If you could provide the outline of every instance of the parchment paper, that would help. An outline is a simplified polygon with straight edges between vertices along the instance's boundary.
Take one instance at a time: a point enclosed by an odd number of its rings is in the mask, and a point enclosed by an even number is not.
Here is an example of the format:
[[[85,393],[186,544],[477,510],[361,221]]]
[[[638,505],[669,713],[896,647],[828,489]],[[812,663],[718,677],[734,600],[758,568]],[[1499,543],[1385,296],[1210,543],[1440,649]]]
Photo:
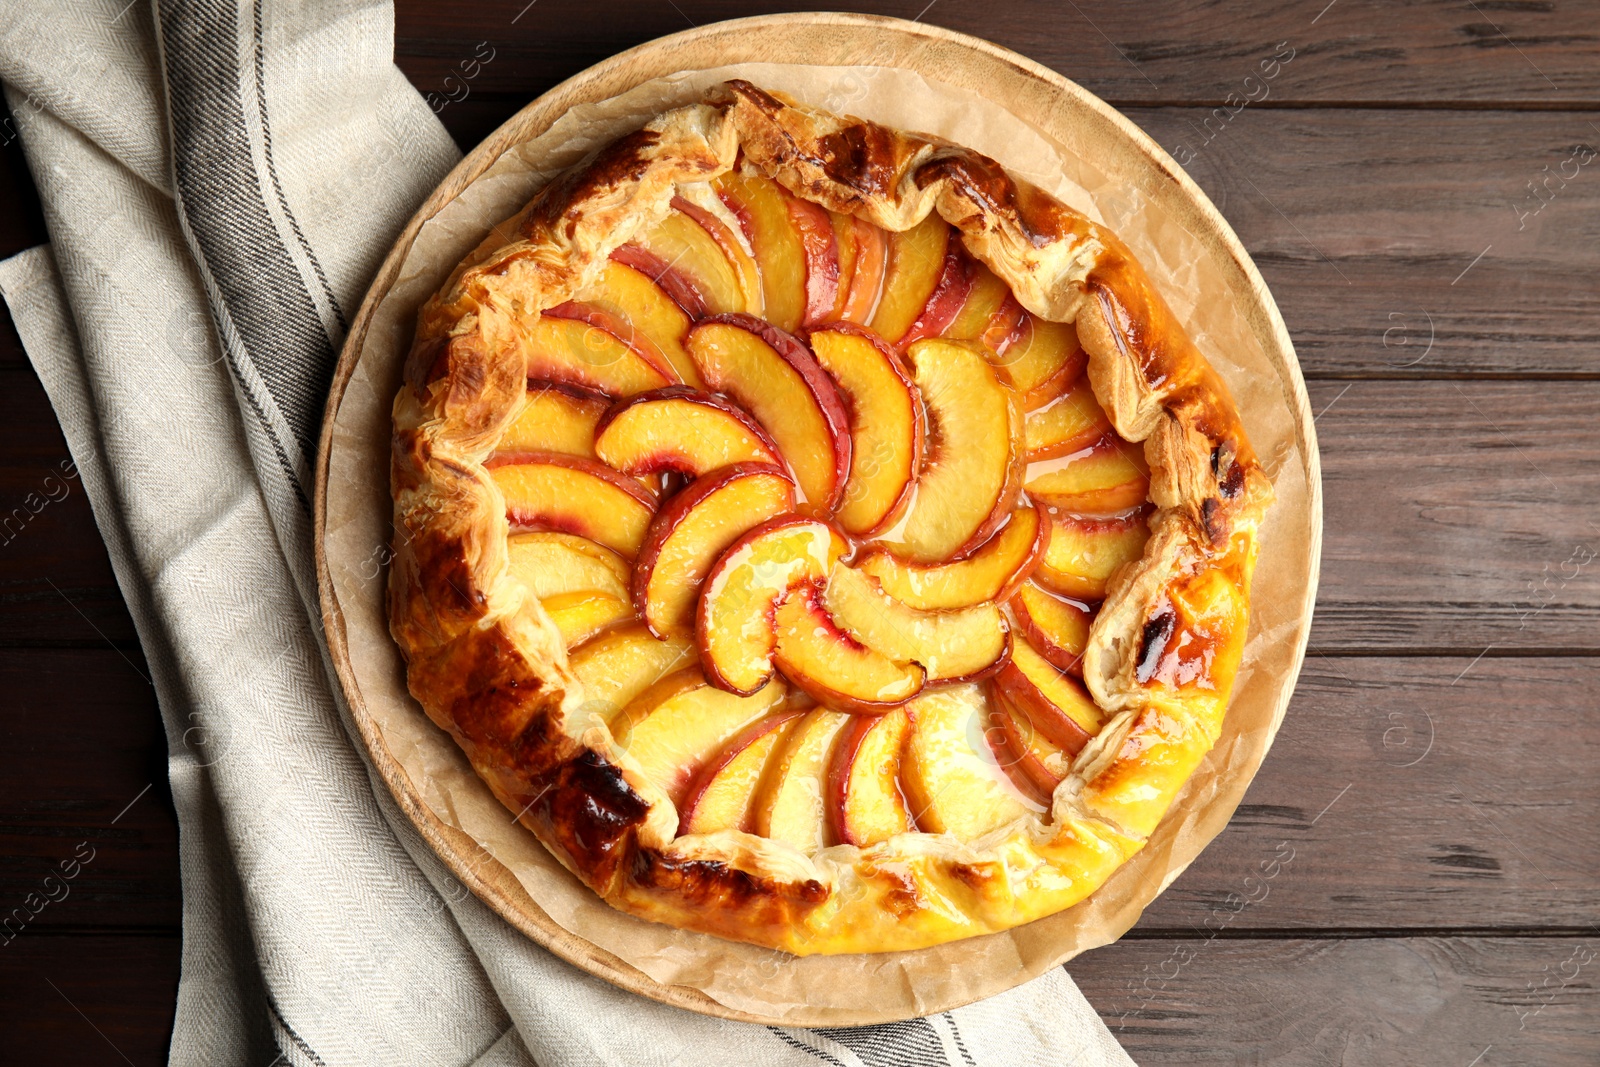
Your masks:
[[[1007,989],[1086,949],[1112,942],[1226,823],[1276,732],[1303,648],[1320,535],[1314,457],[1301,453],[1303,389],[1264,352],[1241,309],[1242,297],[1219,283],[1219,253],[1183,228],[1161,202],[1184,194],[1148,162],[1115,174],[990,100],[898,68],[744,64],[658,79],[603,103],[574,108],[543,135],[511,150],[424,226],[375,317],[335,418],[329,463],[325,552],[360,698],[421,801],[444,823],[462,830],[482,847],[468,864],[503,864],[554,922],[667,986],[691,986],[730,1008],[781,1021],[797,1010],[881,1008],[881,1017],[908,1017],[947,1008]],[[418,306],[492,226],[517,211],[552,175],[662,110],[697,100],[705,88],[735,75],[814,104],[899,127],[937,134],[977,149],[1117,231],[1136,253],[1203,350],[1228,381],[1278,493],[1261,533],[1262,550],[1254,585],[1252,635],[1221,739],[1143,851],[1086,901],[1061,914],[1006,932],[908,953],[800,958],[646,922],[609,908],[565,871],[484,787],[456,745],[430,722],[405,688],[402,660],[385,626],[383,592],[391,509],[387,468],[391,407]]]

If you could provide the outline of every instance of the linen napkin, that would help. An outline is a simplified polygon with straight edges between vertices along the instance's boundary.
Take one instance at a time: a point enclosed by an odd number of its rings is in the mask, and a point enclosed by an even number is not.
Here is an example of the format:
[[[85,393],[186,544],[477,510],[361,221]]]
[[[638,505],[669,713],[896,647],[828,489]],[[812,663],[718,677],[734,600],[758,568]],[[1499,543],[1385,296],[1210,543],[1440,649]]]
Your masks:
[[[184,940],[171,1064],[485,1064],[998,1065],[1131,1063],[1062,969],[1011,992],[940,1016],[869,1028],[790,1029],[723,1022],[642,1000],[595,979],[539,949],[460,887],[408,824],[352,739],[321,637],[310,541],[311,474],[328,381],[348,321],[398,230],[459,155],[435,116],[393,63],[393,13],[386,2],[259,0],[40,0],[0,8],[0,77],[41,198],[52,243],[0,262],[0,290],[64,429],[149,662],[168,737],[171,787],[179,818]]]

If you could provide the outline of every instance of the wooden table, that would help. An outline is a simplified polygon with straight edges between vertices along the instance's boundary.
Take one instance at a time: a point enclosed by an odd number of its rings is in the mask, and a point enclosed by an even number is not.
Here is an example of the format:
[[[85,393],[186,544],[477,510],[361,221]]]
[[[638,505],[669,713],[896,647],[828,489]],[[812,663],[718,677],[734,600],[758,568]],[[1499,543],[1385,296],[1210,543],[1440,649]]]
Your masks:
[[[1326,494],[1324,571],[1310,658],[1277,744],[1230,827],[1122,941],[1069,965],[1085,994],[1140,1063],[1592,1064],[1600,1060],[1600,669],[1600,68],[1600,12],[1593,4],[1473,2],[1388,7],[1359,2],[1105,5],[899,0],[873,9],[984,36],[1057,69],[1113,103],[1186,165],[1236,228],[1277,297],[1302,359],[1321,436]],[[81,488],[0,533],[0,684],[7,690],[0,748],[0,908],[19,906],[61,860],[93,853],[69,888],[0,949],[0,1027],[8,1062],[158,1064],[169,1041],[181,941],[177,830],[165,782],[166,743],[136,637]],[[605,56],[662,34],[781,5],[692,0],[635,3],[400,1],[396,60],[467,148],[534,96]],[[58,426],[8,320],[0,341],[0,376],[10,416],[0,423],[0,524],[68,458]],[[0,256],[48,239],[16,141],[0,168]],[[494,58],[471,71],[483,41]]]

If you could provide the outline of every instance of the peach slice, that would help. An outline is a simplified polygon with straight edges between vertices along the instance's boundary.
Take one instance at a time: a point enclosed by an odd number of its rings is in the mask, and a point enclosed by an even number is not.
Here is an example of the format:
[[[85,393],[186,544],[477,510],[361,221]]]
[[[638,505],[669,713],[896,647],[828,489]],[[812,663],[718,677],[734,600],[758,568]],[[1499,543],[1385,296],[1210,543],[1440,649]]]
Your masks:
[[[570,669],[583,685],[583,707],[607,723],[624,707],[661,679],[695,662],[695,649],[683,638],[657,639],[640,623],[616,627],[600,634],[573,652],[569,659]]]
[[[705,216],[737,247],[737,242],[722,222],[702,209],[679,198],[674,198],[671,211],[637,239],[639,246],[687,280],[703,305],[703,310],[689,312],[693,316],[751,310],[744,283],[728,251],[702,220]]]
[[[693,628],[695,601],[701,582],[724,551],[749,529],[794,507],[794,485],[779,468],[762,464],[739,464],[704,475],[672,498],[651,524],[639,550],[633,576],[634,602],[650,631],[660,637]]]
[[[967,558],[947,564],[921,564],[902,559],[885,546],[870,548],[856,565],[863,572],[877,579],[885,593],[909,607],[926,610],[964,608],[987,602],[1004,601],[1032,572],[1044,550],[1048,533],[1035,507],[1024,506],[1013,510],[1006,526]]]
[[[575,648],[614,624],[634,618],[633,608],[629,600],[596,590],[580,590],[555,594],[541,600],[541,605],[558,629],[567,648]]]
[[[681,808],[679,834],[707,834],[726,829],[748,830],[751,809],[765,770],[775,751],[781,748],[795,722],[805,711],[793,710],[771,715],[752,724],[726,744],[720,753],[702,767],[685,795]]]
[[[528,378],[548,380],[617,398],[679,382],[679,376],[665,356],[653,347],[634,347],[617,335],[619,331],[632,337],[632,331],[597,309],[584,309],[570,304],[561,306],[562,315],[546,311],[527,328]]]
[[[1028,314],[1009,290],[978,338],[979,342],[1000,361],[1012,346],[1021,338],[1029,318]]]
[[[986,676],[1005,662],[1009,648],[1010,632],[996,605],[986,603],[958,610],[931,612],[908,607],[883,592],[875,579],[851,567],[835,565],[824,590],[823,605],[835,624],[855,641],[897,663],[917,663],[926,670],[928,683]]]
[[[989,712],[989,726],[986,737],[1002,767],[1009,773],[1017,786],[1048,807],[1055,789],[1065,777],[1070,767],[1071,755],[1045,737],[1032,723],[1026,713],[1012,705],[998,690],[990,689],[995,702]]]
[[[611,726],[616,746],[635,759],[646,777],[665,792],[676,806],[681,803],[697,772],[736,735],[771,712],[785,697],[785,685],[775,679],[753,696],[737,696],[711,686],[696,668],[688,668],[653,685],[619,713]]]
[[[994,369],[971,343],[929,339],[913,344],[907,353],[926,408],[928,448],[900,537],[913,558],[920,562],[944,561],[984,543],[1009,513],[1019,491],[1022,419],[1013,393],[1000,382]]]
[[[729,313],[738,311],[760,316],[764,310],[764,299],[759,267],[735,231],[735,227],[731,226],[710,209],[680,196],[675,196],[671,202],[673,208],[686,216],[705,230],[730,263],[742,297],[743,306],[729,309]]]
[[[1025,441],[1028,461],[1033,462],[1070,455],[1089,447],[1112,431],[1110,422],[1095,396],[1086,376],[1079,376],[1068,390],[1042,407],[1027,414],[1025,425]]]
[[[1075,379],[1087,362],[1087,356],[1079,343],[1075,326],[1046,320],[1028,314],[1017,337],[998,354],[997,363],[1004,371],[1011,386],[1024,395],[1024,406],[1030,408],[1049,399],[1051,383],[1065,376]]]
[[[828,321],[838,301],[840,277],[840,257],[832,217],[826,209],[802,198],[789,196],[786,201],[791,224],[800,237],[806,266],[805,280],[806,302],[803,323],[808,325]]]
[[[1079,516],[1048,506],[1042,506],[1050,529],[1044,556],[1034,574],[1037,583],[1066,596],[1092,600],[1104,599],[1108,581],[1117,568],[1140,558],[1149,535],[1147,508],[1122,517],[1102,518]]]
[[[951,237],[951,227],[935,212],[931,212],[924,220],[905,231],[889,234],[888,258],[881,295],[869,325],[872,330],[894,345],[899,343],[927,304],[942,274]]]
[[[977,340],[982,337],[1011,293],[1007,285],[985,265],[973,261],[971,278],[964,301],[954,318],[943,332],[944,336],[954,339]]]
[[[952,236],[948,242],[941,272],[925,305],[899,341],[900,346],[904,346],[922,338],[945,335],[966,303],[973,283],[972,261],[966,254],[959,240]]]
[[[704,667],[713,684],[733,692],[750,693],[760,688],[773,673],[772,657],[777,639],[775,617],[776,603],[799,584],[821,582],[848,546],[826,523],[794,515],[777,517],[746,533],[719,557],[701,585],[696,624],[697,642],[702,652]]]
[[[865,714],[876,714],[904,702],[923,688],[927,673],[916,663],[899,664],[857,642],[837,626],[822,606],[816,586],[805,586],[790,593],[775,611],[777,637],[773,660],[788,679],[828,707]]]
[[[834,304],[822,322],[837,322],[843,320],[849,300],[849,294],[856,262],[858,247],[856,228],[858,221],[853,216],[829,210],[828,214],[833,231],[833,243],[837,258],[838,272]]]
[[[1057,596],[1032,583],[1025,583],[1008,602],[1021,633],[1041,656],[1058,669],[1082,678],[1082,656],[1094,616],[1094,609],[1079,601]]]
[[[670,387],[633,396],[614,405],[599,422],[593,446],[598,457],[616,470],[633,475],[672,471],[694,477],[738,463],[782,464],[775,444],[762,428],[740,408],[721,397],[684,387]]]
[[[534,596],[542,600],[555,595],[585,590],[594,590],[625,600],[629,598],[630,567],[627,562],[614,552],[586,538],[555,532],[525,532],[511,535],[508,540],[509,573],[523,583]]]
[[[889,235],[886,231],[861,219],[851,217],[851,231],[854,253],[848,290],[844,294],[838,318],[842,320],[865,326],[869,322],[880,301],[888,262]]]
[[[876,336],[849,322],[813,331],[809,339],[817,361],[836,383],[847,407],[852,440],[851,471],[835,516],[848,532],[866,537],[894,522],[908,501],[923,454],[923,410],[899,356]]]
[[[1128,443],[1108,432],[1088,447],[1068,455],[1029,466],[1026,490],[1034,500],[1075,514],[1104,516],[1120,514],[1144,504],[1149,496],[1149,471],[1141,446]]]
[[[828,809],[825,786],[834,744],[842,729],[858,717],[819,707],[805,713],[784,738],[753,803],[751,826],[753,833],[788,844],[808,855],[833,843],[829,829],[833,821]]]
[[[656,499],[638,482],[594,461],[555,453],[519,452],[493,455],[486,464],[506,502],[508,519],[514,528],[573,533],[604,545],[631,561],[638,553],[656,506]]]
[[[614,249],[609,258],[615,263],[631,269],[646,277],[668,297],[691,320],[705,317],[709,312],[706,298],[693,278],[676,268],[674,264],[641,245],[627,244]]]
[[[560,317],[580,318],[613,331],[630,346],[652,348],[662,354],[682,381],[691,385],[699,385],[697,373],[682,344],[693,319],[704,313],[703,301],[687,310],[665,288],[635,266],[613,257],[606,263],[598,280],[576,294],[573,300],[546,313]],[[610,325],[594,319],[594,309],[607,313],[617,325]],[[584,309],[580,315],[574,309]]]
[[[775,181],[760,175],[729,171],[714,180],[712,184],[722,201],[738,221],[748,240],[760,272],[764,302],[764,318],[787,333],[802,325],[808,307],[806,250],[801,236],[793,223],[789,203],[794,197]]]
[[[981,688],[969,684],[925,693],[906,705],[913,724],[903,760],[901,778],[912,820],[922,832],[949,834],[967,842],[1043,808],[1042,804],[1017,788],[985,736],[988,728],[986,703]]]
[[[912,723],[903,706],[878,717],[859,717],[844,728],[834,746],[828,781],[829,803],[835,837],[842,843],[868,847],[915,828],[899,788],[900,767]]]
[[[1080,682],[1059,671],[1024,638],[1016,641],[1011,661],[995,676],[994,685],[1007,701],[1025,713],[1032,725],[1052,743],[1069,755],[1074,755],[1102,728],[1104,716]]]
[[[791,335],[748,315],[712,317],[695,327],[689,335],[688,348],[709,388],[727,394],[753,415],[769,433],[792,470],[808,504],[824,513],[832,512],[843,492],[851,467],[851,440],[847,412],[836,387],[804,344]]]
[[[556,452],[594,459],[594,439],[595,427],[611,403],[608,398],[572,387],[539,381],[529,381],[525,404],[497,443],[497,450],[508,452]]]

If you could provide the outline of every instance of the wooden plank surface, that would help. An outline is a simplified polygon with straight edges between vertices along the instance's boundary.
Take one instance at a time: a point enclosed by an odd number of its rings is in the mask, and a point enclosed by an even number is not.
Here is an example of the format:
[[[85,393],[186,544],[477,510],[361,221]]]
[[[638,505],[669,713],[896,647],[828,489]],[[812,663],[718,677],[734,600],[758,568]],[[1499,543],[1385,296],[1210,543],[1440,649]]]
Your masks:
[[[1381,7],[1345,0],[1304,4],[1197,4],[1178,1],[1126,5],[1058,3],[1047,0],[978,4],[953,0],[888,0],[872,3],[846,1],[827,8],[912,18],[990,39],[1047,65],[1114,103],[1173,102],[1215,104],[1261,91],[1243,81],[1287,45],[1294,57],[1270,83],[1267,103],[1398,102],[1459,107],[1514,103],[1519,106],[1592,105],[1600,96],[1593,58],[1600,35],[1600,11],[1592,4],[1570,2],[1423,4]],[[622,49],[702,23],[787,10],[793,5],[755,0],[693,0],[633,5],[601,19],[584,0],[515,0],[509,3],[440,3],[402,18],[397,25],[396,58],[420,89],[444,93],[455,88],[445,83],[481,40],[491,42],[497,57],[476,79],[476,91],[531,96]]]
[[[1327,494],[1324,569],[1311,657],[1278,743],[1230,826],[1119,943],[1076,960],[1070,971],[1139,1063],[1586,1064],[1600,1061],[1593,950],[1600,950],[1596,684],[1600,663],[1600,474],[1600,285],[1600,170],[1568,162],[1600,143],[1600,7],[1567,3],[1204,5],[1097,6],[912,0],[872,8],[976,33],[1044,62],[1114,102],[1181,161],[1227,216],[1274,290],[1312,383]],[[170,1031],[179,947],[176,825],[164,790],[165,743],[133,634],[81,488],[74,484],[0,546],[0,683],[8,688],[0,777],[0,894],[19,907],[87,843],[94,856],[0,953],[0,1025],[18,1062],[158,1063]],[[778,5],[692,0],[604,8],[563,0],[397,5],[397,62],[468,148],[535,95],[601,58],[661,34]],[[68,454],[8,319],[0,328],[0,375],[11,413],[0,429],[0,527]],[[46,228],[15,141],[0,147],[0,256],[43,241]],[[1286,50],[1264,96],[1238,111],[1246,77]],[[460,75],[482,40],[495,51],[472,79]]]
[[[1595,974],[1600,965],[1600,934],[1577,938],[1431,937],[1352,939],[1127,939],[1074,961],[1067,969],[1131,1056],[1140,1064],[1411,1065],[1415,1067],[1483,1067],[1488,1066],[1591,1067],[1595,1062],[1595,1019],[1600,1016]]]
[[[83,936],[39,936],[20,938],[0,951],[0,1033],[4,1033],[4,1060],[13,1064],[133,1065],[151,1067],[166,1062],[175,1009],[181,942],[175,935],[132,935],[92,934]]]

